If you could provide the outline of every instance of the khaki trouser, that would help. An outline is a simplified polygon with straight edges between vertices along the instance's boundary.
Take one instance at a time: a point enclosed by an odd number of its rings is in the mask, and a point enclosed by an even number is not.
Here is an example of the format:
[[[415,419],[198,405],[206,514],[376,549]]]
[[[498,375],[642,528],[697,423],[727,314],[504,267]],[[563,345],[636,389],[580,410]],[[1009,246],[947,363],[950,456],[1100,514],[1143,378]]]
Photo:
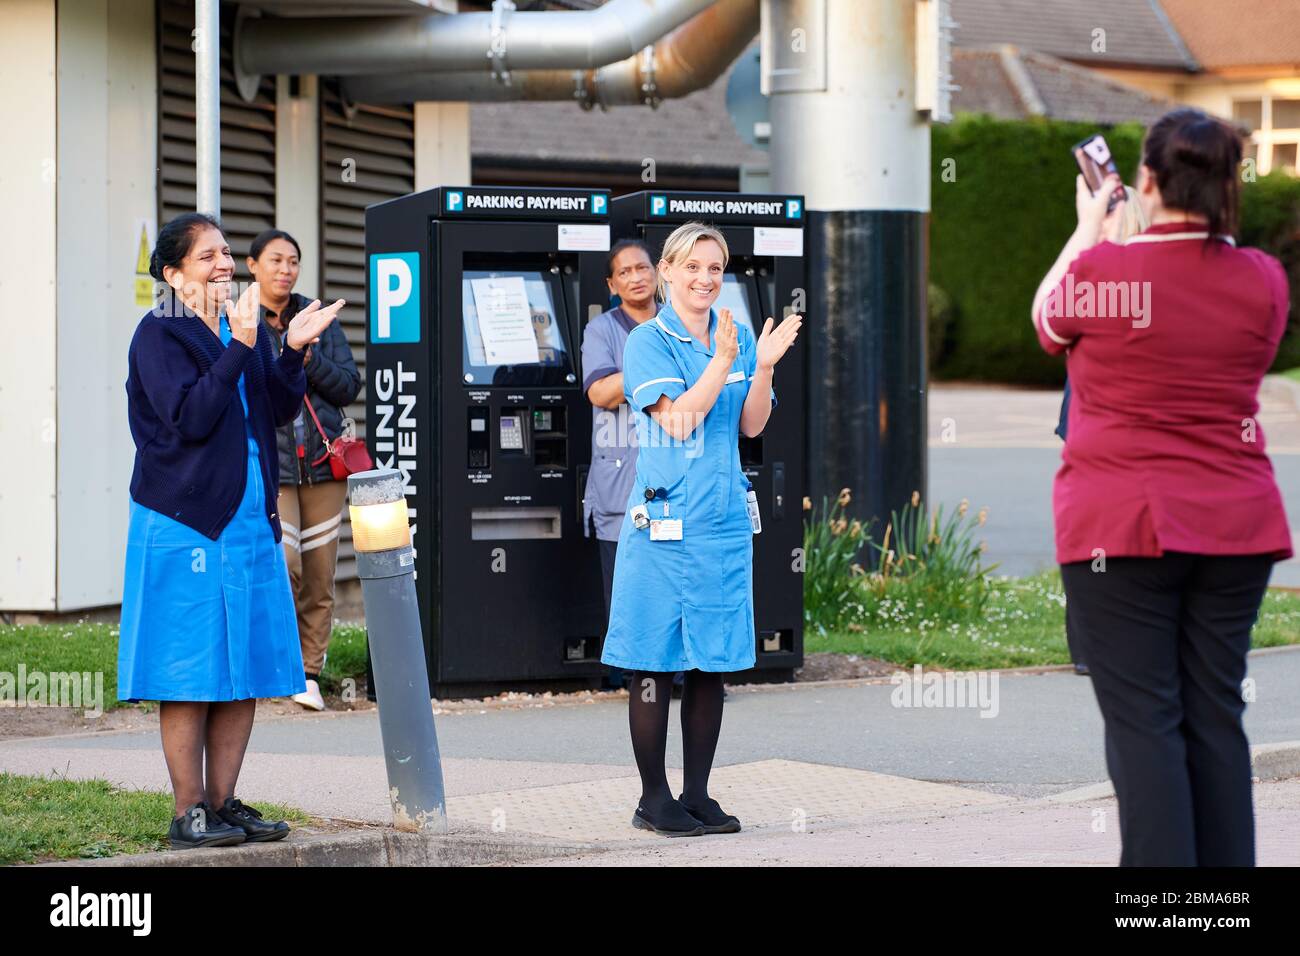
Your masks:
[[[319,674],[323,665],[331,633],[338,540],[347,487],[346,481],[326,481],[314,484],[280,485],[279,504],[283,546],[295,601],[304,669],[307,674]]]

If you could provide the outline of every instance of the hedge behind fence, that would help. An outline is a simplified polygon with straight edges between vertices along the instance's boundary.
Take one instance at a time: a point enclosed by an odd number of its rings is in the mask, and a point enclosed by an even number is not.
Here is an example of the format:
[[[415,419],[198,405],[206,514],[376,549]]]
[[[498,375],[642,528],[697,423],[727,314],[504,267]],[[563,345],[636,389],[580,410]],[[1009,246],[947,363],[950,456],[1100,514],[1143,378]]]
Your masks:
[[[949,300],[945,316],[930,318],[941,347],[931,351],[936,377],[1059,386],[1064,377],[1064,362],[1040,351],[1028,316],[1035,287],[1074,228],[1074,164],[1069,147],[1099,129],[1093,125],[1050,120],[1010,121],[965,114],[932,130],[932,203],[930,280]],[[1291,328],[1280,351],[1276,368],[1300,367],[1300,179],[1279,173],[1243,185],[1241,244],[1262,247],[1283,261],[1292,282]],[[1143,130],[1138,124],[1125,124],[1103,130],[1126,182],[1133,182]]]

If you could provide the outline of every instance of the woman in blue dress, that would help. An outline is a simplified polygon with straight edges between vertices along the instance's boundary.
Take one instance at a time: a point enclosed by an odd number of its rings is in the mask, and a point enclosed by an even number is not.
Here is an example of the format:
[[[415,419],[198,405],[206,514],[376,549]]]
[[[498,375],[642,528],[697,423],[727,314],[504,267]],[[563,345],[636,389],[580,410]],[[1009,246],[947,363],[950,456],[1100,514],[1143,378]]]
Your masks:
[[[287,346],[277,360],[267,332],[259,330],[256,283],[233,304],[229,298],[235,265],[225,236],[214,218],[196,213],[179,216],[160,230],[150,273],[168,286],[156,307],[140,320],[129,349],[128,412],[135,446],[118,661],[119,700],[159,700],[162,745],[175,796],[175,813],[168,836],[172,847],[214,846],[283,838],[288,824],[269,821],[234,796],[258,698],[289,695],[305,689],[295,611],[282,550],[276,502],[278,467],[274,428],[293,420],[304,395],[303,352],[335,317],[343,301],[322,310],[318,302],[299,312],[286,331]]]
[[[631,671],[629,720],[633,747],[643,790],[632,825],[674,837],[739,831],[740,823],[707,794],[707,784],[722,722],[723,674],[753,667],[756,649],[752,597],[752,531],[747,506],[748,482],[740,468],[738,433],[754,438],[765,428],[774,402],[773,368],[796,338],[802,320],[796,315],[775,326],[770,317],[756,342],[748,327],[736,324],[729,310],[711,308],[721,292],[728,251],[722,234],[698,222],[675,229],[664,244],[658,271],[664,305],[655,318],[630,332],[624,351],[624,394],[635,417],[639,449],[633,489],[619,537],[610,619],[601,662]],[[681,707],[685,785],[679,799],[672,798],[664,766],[672,676],[678,670],[686,672]]]

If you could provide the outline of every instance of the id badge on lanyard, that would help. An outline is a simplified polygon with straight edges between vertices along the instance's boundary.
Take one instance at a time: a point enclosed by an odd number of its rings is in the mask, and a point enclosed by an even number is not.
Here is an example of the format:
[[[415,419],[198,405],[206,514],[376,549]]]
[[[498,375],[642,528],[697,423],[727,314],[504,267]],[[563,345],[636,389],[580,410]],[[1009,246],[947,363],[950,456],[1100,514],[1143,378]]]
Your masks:
[[[674,519],[669,517],[670,509],[667,500],[663,506],[663,517],[650,520],[650,536],[652,541],[681,541],[683,536],[683,523],[681,518]]]

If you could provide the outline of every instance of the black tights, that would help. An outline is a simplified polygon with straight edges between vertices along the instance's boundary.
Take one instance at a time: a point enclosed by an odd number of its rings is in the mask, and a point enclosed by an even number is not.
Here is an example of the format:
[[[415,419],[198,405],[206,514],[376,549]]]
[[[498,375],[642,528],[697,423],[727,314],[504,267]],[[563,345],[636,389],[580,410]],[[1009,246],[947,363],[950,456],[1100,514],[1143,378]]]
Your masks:
[[[666,743],[673,674],[635,670],[630,687],[629,722],[634,754],[642,782],[642,806],[652,813],[661,810],[674,799],[668,785],[665,770]],[[686,804],[701,805],[708,799],[707,785],[721,726],[723,707],[723,674],[692,670],[686,672],[680,711],[684,759],[684,786],[682,796]]]

